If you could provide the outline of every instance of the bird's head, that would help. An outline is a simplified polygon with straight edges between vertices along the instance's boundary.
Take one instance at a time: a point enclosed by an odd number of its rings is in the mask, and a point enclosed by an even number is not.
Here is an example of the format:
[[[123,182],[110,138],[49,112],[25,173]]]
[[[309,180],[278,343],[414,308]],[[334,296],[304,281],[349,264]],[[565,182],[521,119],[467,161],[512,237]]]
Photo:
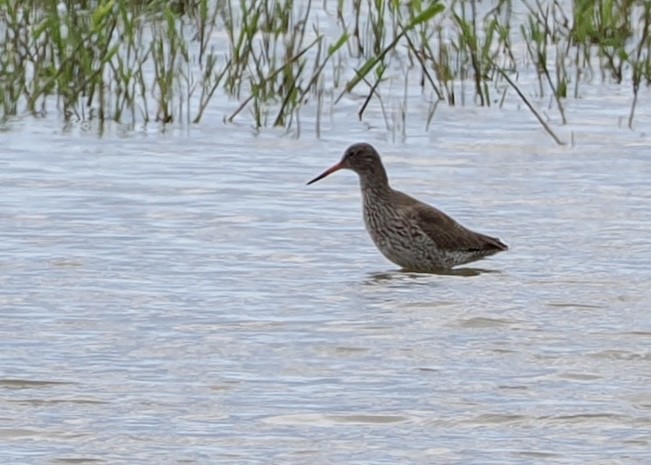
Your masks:
[[[309,185],[320,180],[333,173],[342,169],[349,169],[357,173],[361,178],[365,179],[380,176],[387,178],[381,162],[380,157],[374,147],[366,143],[357,143],[347,148],[342,157],[340,162],[328,169],[318,176],[307,183]]]

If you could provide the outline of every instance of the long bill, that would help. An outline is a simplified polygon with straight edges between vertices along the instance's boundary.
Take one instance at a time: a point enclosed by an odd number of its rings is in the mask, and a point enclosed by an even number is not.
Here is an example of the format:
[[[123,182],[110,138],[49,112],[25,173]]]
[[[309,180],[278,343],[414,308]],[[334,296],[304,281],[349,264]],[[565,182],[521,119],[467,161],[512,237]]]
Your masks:
[[[322,173],[307,183],[307,185],[309,185],[316,182],[337,171],[343,168],[344,168],[343,163],[344,162],[339,162]]]

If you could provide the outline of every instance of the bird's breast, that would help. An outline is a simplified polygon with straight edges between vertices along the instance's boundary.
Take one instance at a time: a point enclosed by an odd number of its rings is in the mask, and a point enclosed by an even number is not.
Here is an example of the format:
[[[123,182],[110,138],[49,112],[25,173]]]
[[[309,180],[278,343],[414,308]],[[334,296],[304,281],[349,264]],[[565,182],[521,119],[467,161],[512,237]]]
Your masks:
[[[387,259],[403,267],[412,268],[426,256],[434,252],[432,241],[427,236],[409,216],[407,212],[390,204],[376,201],[370,202],[364,201],[364,220],[366,228],[376,246]]]

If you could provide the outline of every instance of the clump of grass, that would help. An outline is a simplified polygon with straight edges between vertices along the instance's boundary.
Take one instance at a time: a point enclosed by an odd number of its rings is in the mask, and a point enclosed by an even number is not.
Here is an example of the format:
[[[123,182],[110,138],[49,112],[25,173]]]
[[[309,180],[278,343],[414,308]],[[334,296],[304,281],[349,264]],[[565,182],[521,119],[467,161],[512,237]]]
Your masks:
[[[339,95],[329,103],[335,106],[342,97],[353,94],[362,98],[358,114],[362,119],[368,107],[377,100],[389,127],[404,131],[409,87],[417,83],[429,106],[428,125],[440,101],[454,106],[471,102],[480,106],[502,105],[508,93],[515,92],[552,136],[551,130],[521,87],[531,84],[518,82],[523,73],[536,77],[534,92],[539,99],[548,96],[565,124],[564,100],[580,96],[580,87],[597,80],[631,85],[634,90],[628,125],[632,127],[639,89],[651,81],[651,3],[632,0],[574,0],[570,2],[526,0],[515,24],[514,1],[498,0],[489,6],[477,0],[414,0],[406,3],[393,0],[324,0],[321,6],[290,0],[206,0],[180,1],[78,0],[0,0],[0,119],[27,112],[39,117],[55,110],[67,121],[115,121],[132,125],[147,122],[198,124],[217,95],[237,100],[225,121],[248,114],[255,127],[274,126],[300,129],[300,110],[315,101],[317,133],[326,96]],[[385,109],[386,94],[399,82],[403,98],[395,115]],[[514,52],[513,43],[526,43],[524,54]]]
[[[278,107],[275,116],[271,119],[274,126],[284,127],[296,108],[301,106],[302,83],[305,78],[308,62],[307,53],[315,49],[320,56],[322,36],[318,36],[308,42],[306,38],[307,25],[312,3],[308,2],[303,12],[294,12],[292,1],[278,2],[259,2],[253,1],[246,3],[242,1],[242,10],[249,13],[242,17],[242,27],[238,27],[231,21],[227,22],[227,29],[231,43],[231,67],[228,72],[227,87],[231,93],[240,96],[244,86],[250,94],[228,119],[232,121],[247,105],[251,104],[256,127],[265,126],[269,123],[269,111],[274,105]],[[231,4],[228,11],[234,11]]]
[[[180,15],[177,5],[157,0],[145,3],[122,0],[106,0],[94,2],[58,2],[51,0],[16,2],[9,0],[0,0],[0,29],[5,34],[0,39],[4,52],[0,58],[1,106],[3,119],[25,110],[35,114],[47,114],[54,96],[56,107],[63,114],[66,121],[111,120],[120,122],[157,121],[168,123],[190,115],[190,97],[199,87],[201,96],[194,120],[198,122],[224,71],[219,69],[217,56],[207,51],[207,41],[201,42],[198,57],[189,55],[191,41],[185,29],[185,21]],[[216,15],[208,16],[207,1],[201,0],[197,4],[195,28],[205,34],[214,22]]]

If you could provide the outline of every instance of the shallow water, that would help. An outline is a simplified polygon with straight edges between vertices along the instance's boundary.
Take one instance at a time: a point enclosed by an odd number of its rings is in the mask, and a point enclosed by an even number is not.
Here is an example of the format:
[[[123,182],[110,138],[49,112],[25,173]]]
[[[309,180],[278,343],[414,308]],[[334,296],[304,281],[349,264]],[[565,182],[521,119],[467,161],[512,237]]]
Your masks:
[[[648,133],[619,128],[617,111],[603,112],[588,98],[568,110],[576,123],[560,131],[575,146],[556,147],[525,110],[442,109],[429,133],[413,123],[403,144],[388,143],[385,129],[334,117],[320,141],[307,136],[298,140],[271,132],[253,135],[248,127],[216,125],[162,133],[152,130],[100,137],[80,131],[61,132],[56,121],[19,121],[3,130],[0,268],[0,462],[16,464],[110,463],[115,464],[185,463],[297,464],[310,463],[593,464],[648,463],[651,458],[651,291],[651,190]],[[370,141],[382,152],[394,186],[443,209],[469,227],[502,238],[512,250],[468,267],[471,272],[448,276],[403,273],[382,258],[363,231],[357,181],[352,173],[339,173],[307,188],[305,182],[338,160],[348,143]],[[637,121],[642,129],[650,118],[641,111]]]

